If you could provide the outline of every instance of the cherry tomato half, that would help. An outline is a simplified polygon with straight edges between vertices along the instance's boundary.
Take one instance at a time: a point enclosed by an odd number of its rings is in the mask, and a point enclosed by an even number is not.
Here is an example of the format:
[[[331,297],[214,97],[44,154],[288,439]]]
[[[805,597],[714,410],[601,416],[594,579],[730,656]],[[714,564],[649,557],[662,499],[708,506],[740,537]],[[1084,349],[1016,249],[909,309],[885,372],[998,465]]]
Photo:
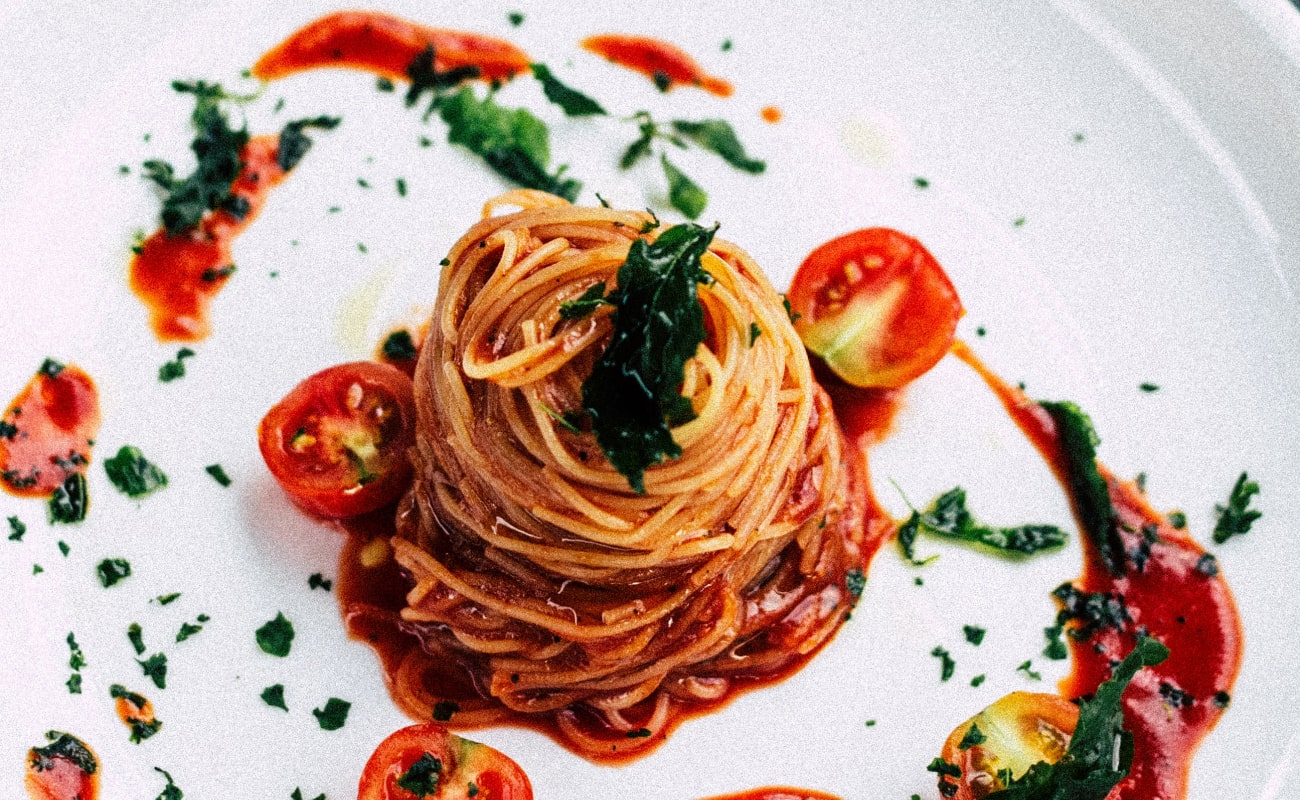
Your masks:
[[[957,322],[963,312],[959,297],[941,266],[918,240],[888,228],[870,228],[849,233],[819,246],[803,261],[796,274],[788,296],[793,310],[799,315],[794,324],[807,349],[821,358],[840,378],[857,387],[901,387],[931,368],[951,347]]]
[[[957,784],[954,800],[979,800],[994,791],[1005,788],[999,773],[1007,769],[1017,779],[1038,762],[1056,763],[1064,755],[1078,720],[1078,706],[1057,694],[1014,692],[1001,698],[956,728],[944,743],[941,758],[961,769],[961,779],[950,781]]]
[[[273,476],[296,503],[309,512],[328,517],[353,516],[374,510],[396,499],[408,486],[411,469],[406,451],[414,444],[415,412],[412,381],[403,372],[391,366],[369,362],[355,362],[331,367],[305,379],[267,413],[259,427],[259,445],[264,459]]]
[[[359,785],[358,800],[417,800],[421,798],[443,800],[532,800],[532,785],[523,770],[510,758],[491,747],[456,736],[437,723],[424,723],[400,729],[381,742],[366,764]]]

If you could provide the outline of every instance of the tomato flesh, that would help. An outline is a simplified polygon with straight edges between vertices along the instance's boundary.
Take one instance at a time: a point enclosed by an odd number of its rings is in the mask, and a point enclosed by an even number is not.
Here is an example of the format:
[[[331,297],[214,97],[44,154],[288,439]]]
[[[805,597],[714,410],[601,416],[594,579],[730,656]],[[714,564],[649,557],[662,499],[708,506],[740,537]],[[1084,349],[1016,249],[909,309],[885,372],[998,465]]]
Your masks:
[[[439,724],[425,723],[400,729],[381,742],[365,765],[358,788],[358,800],[417,800],[422,797],[440,800],[532,800],[532,785],[523,770],[510,758],[493,748],[452,734]]]
[[[869,228],[846,234],[817,247],[798,268],[789,293],[792,310],[799,315],[793,323],[807,349],[819,357],[843,380],[858,387],[898,388],[930,369],[951,347],[957,323],[963,311],[958,295],[941,266],[918,240],[889,228]]]
[[[328,368],[304,380],[266,414],[259,428],[259,445],[264,459],[275,479],[297,504],[309,512],[328,517],[352,516],[372,511],[396,499],[407,487],[411,472],[407,452],[414,442],[415,410],[411,378],[392,366],[367,362],[356,362]]]
[[[943,759],[961,768],[962,774],[956,794],[952,796],[958,800],[979,800],[994,791],[1005,787],[999,773],[1005,771],[1018,778],[1037,762],[1054,763],[1064,756],[1078,719],[1078,706],[1057,694],[1014,692],[1001,698],[958,726],[945,741],[941,755]],[[960,747],[973,726],[977,726],[984,740],[965,749]]]

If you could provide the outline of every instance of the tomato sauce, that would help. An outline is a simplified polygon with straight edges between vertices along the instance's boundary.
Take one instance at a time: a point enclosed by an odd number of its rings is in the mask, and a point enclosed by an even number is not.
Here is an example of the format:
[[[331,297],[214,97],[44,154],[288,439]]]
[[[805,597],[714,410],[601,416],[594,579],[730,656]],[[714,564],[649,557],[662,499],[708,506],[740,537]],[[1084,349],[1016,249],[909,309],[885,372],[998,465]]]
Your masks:
[[[760,114],[761,118],[766,122],[773,124],[780,122],[783,117],[782,111],[777,106],[767,106],[761,109]]]
[[[530,60],[526,53],[507,41],[478,34],[426,27],[385,13],[364,11],[343,11],[324,16],[308,24],[262,56],[252,68],[252,75],[268,82],[302,71],[322,67],[344,67],[366,71],[395,80],[407,80],[407,67],[430,46],[435,50],[434,66],[440,73],[467,66],[477,68],[481,79],[489,81],[509,80],[516,74],[529,68]]]
[[[192,342],[205,338],[210,331],[209,306],[234,271],[231,243],[256,217],[270,192],[287,174],[278,164],[279,135],[253,137],[241,151],[242,171],[231,187],[231,195],[247,201],[247,211],[241,218],[223,209],[209,213],[195,229],[172,235],[160,227],[139,246],[130,266],[129,286],[148,309],[152,329],[159,340]]]
[[[745,791],[710,797],[704,800],[841,800],[838,796],[813,790],[784,787],[762,787]]]
[[[50,745],[29,749],[24,783],[29,800],[96,800],[99,795],[98,759],[90,749],[76,737],[52,731],[49,735],[53,741]]]
[[[1126,619],[1118,626],[1103,626],[1082,640],[1069,637],[1075,667],[1060,689],[1065,697],[1089,696],[1109,676],[1113,664],[1132,650],[1139,632],[1155,637],[1170,649],[1166,662],[1139,672],[1124,696],[1125,726],[1135,737],[1135,757],[1128,777],[1118,787],[1122,800],[1175,800],[1186,796],[1188,774],[1195,749],[1225,710],[1242,656],[1242,625],[1230,592],[1213,559],[1183,530],[1175,529],[1165,517],[1153,511],[1135,485],[1118,480],[1102,468],[1127,555],[1124,575],[1114,576],[1107,568],[1096,545],[1084,536],[1085,565],[1082,577],[1073,583],[1077,590],[1122,598]],[[1065,459],[1051,415],[1021,392],[1000,380],[959,342],[953,352],[978,372],[1065,485]]]
[[[611,34],[588,37],[580,43],[583,48],[616,64],[641,73],[653,80],[665,91],[679,84],[694,86],[720,97],[730,97],[734,90],[731,83],[708,73],[689,55],[678,47],[652,37]]]
[[[97,390],[91,378],[80,368],[47,360],[37,373],[7,407],[0,421],[0,487],[11,494],[27,497],[49,497],[70,475],[86,471],[101,418]]]

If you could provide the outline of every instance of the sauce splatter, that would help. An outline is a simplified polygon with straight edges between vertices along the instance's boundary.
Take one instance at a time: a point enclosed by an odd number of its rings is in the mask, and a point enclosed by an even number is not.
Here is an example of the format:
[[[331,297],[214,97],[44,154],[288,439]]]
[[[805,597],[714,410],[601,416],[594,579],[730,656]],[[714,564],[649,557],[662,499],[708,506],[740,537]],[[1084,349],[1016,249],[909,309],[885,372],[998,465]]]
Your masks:
[[[1066,698],[1091,694],[1109,675],[1114,665],[1132,650],[1139,635],[1151,635],[1171,649],[1166,662],[1139,672],[1123,697],[1125,726],[1134,735],[1135,753],[1129,776],[1117,786],[1120,800],[1186,798],[1188,773],[1196,749],[1226,708],[1242,657],[1242,627],[1232,595],[1215,562],[1191,537],[1152,509],[1134,485],[1115,478],[1098,465],[1106,482],[1125,553],[1126,570],[1120,575],[1111,574],[1091,537],[1084,537],[1085,567],[1081,578],[1057,591],[1058,599],[1072,591],[1104,599],[1112,612],[1105,623],[1074,631],[1087,634],[1069,637],[1075,670],[1060,688]],[[1064,486],[1066,458],[1052,416],[1017,389],[1006,384],[983,365],[965,345],[958,343],[953,352],[977,371],[1002,402],[1007,412],[1051,465]]]
[[[235,270],[231,250],[234,239],[256,218],[270,191],[288,174],[278,164],[279,135],[268,135],[251,138],[241,152],[242,171],[231,187],[231,196],[247,201],[247,210],[241,218],[223,209],[209,213],[196,228],[172,236],[161,226],[139,246],[130,266],[129,282],[132,290],[148,308],[151,327],[159,340],[192,342],[205,338],[210,331],[209,306]]]
[[[110,695],[115,701],[115,710],[120,720],[130,731],[130,741],[138,743],[154,735],[163,724],[157,719],[151,702],[141,695],[130,691],[118,684],[110,686]]]
[[[252,68],[254,77],[268,81],[317,67],[344,67],[368,71],[392,79],[407,80],[407,67],[430,46],[435,50],[434,66],[440,72],[466,67],[476,67],[482,80],[506,80],[529,68],[530,60],[526,53],[507,41],[478,34],[427,27],[380,12],[343,11],[324,16],[308,24],[262,56]]]
[[[651,37],[609,34],[590,37],[582,41],[581,47],[614,63],[646,75],[665,91],[679,84],[694,86],[720,97],[730,97],[734,92],[733,86],[725,80],[709,74],[689,55],[678,47]]]
[[[84,474],[89,463],[94,440],[101,421],[97,390],[91,378],[78,367],[47,360],[25,387],[8,406],[0,422],[0,487],[11,494],[27,497],[50,497],[72,474]]]
[[[841,800],[838,796],[813,790],[785,787],[762,787],[754,789],[723,795],[709,797],[704,800]]]
[[[781,110],[775,106],[767,106],[761,109],[760,114],[761,118],[766,122],[773,124],[780,122],[783,116]]]
[[[51,730],[46,736],[50,743],[43,747],[34,747],[28,751],[26,772],[24,781],[29,800],[96,800],[99,793],[98,759],[90,748],[79,739],[69,734]]]

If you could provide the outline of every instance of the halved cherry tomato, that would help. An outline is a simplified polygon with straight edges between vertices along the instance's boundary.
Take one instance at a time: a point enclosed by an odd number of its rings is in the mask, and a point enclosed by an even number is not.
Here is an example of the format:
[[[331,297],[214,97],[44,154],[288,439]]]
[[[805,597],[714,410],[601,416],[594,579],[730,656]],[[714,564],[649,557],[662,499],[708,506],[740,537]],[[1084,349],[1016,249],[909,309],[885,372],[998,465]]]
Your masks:
[[[374,510],[394,500],[407,488],[411,471],[407,451],[414,444],[415,409],[411,379],[395,367],[371,362],[355,362],[331,367],[305,379],[267,413],[259,427],[259,445],[266,464],[283,489],[306,511],[329,517],[353,516]]]
[[[46,360],[24,389],[5,407],[0,417],[0,489],[19,496],[48,498],[72,473],[85,473],[101,419],[97,390],[92,379],[78,367]]]
[[[799,314],[794,324],[807,349],[821,358],[841,378],[854,386],[892,388],[903,386],[932,367],[951,347],[957,322],[963,312],[959,297],[941,266],[919,241],[890,228],[862,229],[831,240],[814,250],[799,267],[788,295],[793,310]]]
[[[418,800],[422,798],[444,800],[533,800],[531,782],[521,768],[507,756],[491,747],[456,736],[437,723],[424,723],[400,729],[381,742],[366,764],[359,785],[358,800]]]
[[[1042,693],[1014,692],[1001,698],[956,728],[944,743],[941,758],[961,769],[961,779],[940,779],[957,785],[956,794],[944,795],[960,800],[978,800],[1006,786],[999,773],[1008,770],[1013,778],[1018,778],[1037,762],[1055,763],[1064,755],[1078,720],[1078,706],[1058,695]],[[972,725],[979,730],[972,734]]]

